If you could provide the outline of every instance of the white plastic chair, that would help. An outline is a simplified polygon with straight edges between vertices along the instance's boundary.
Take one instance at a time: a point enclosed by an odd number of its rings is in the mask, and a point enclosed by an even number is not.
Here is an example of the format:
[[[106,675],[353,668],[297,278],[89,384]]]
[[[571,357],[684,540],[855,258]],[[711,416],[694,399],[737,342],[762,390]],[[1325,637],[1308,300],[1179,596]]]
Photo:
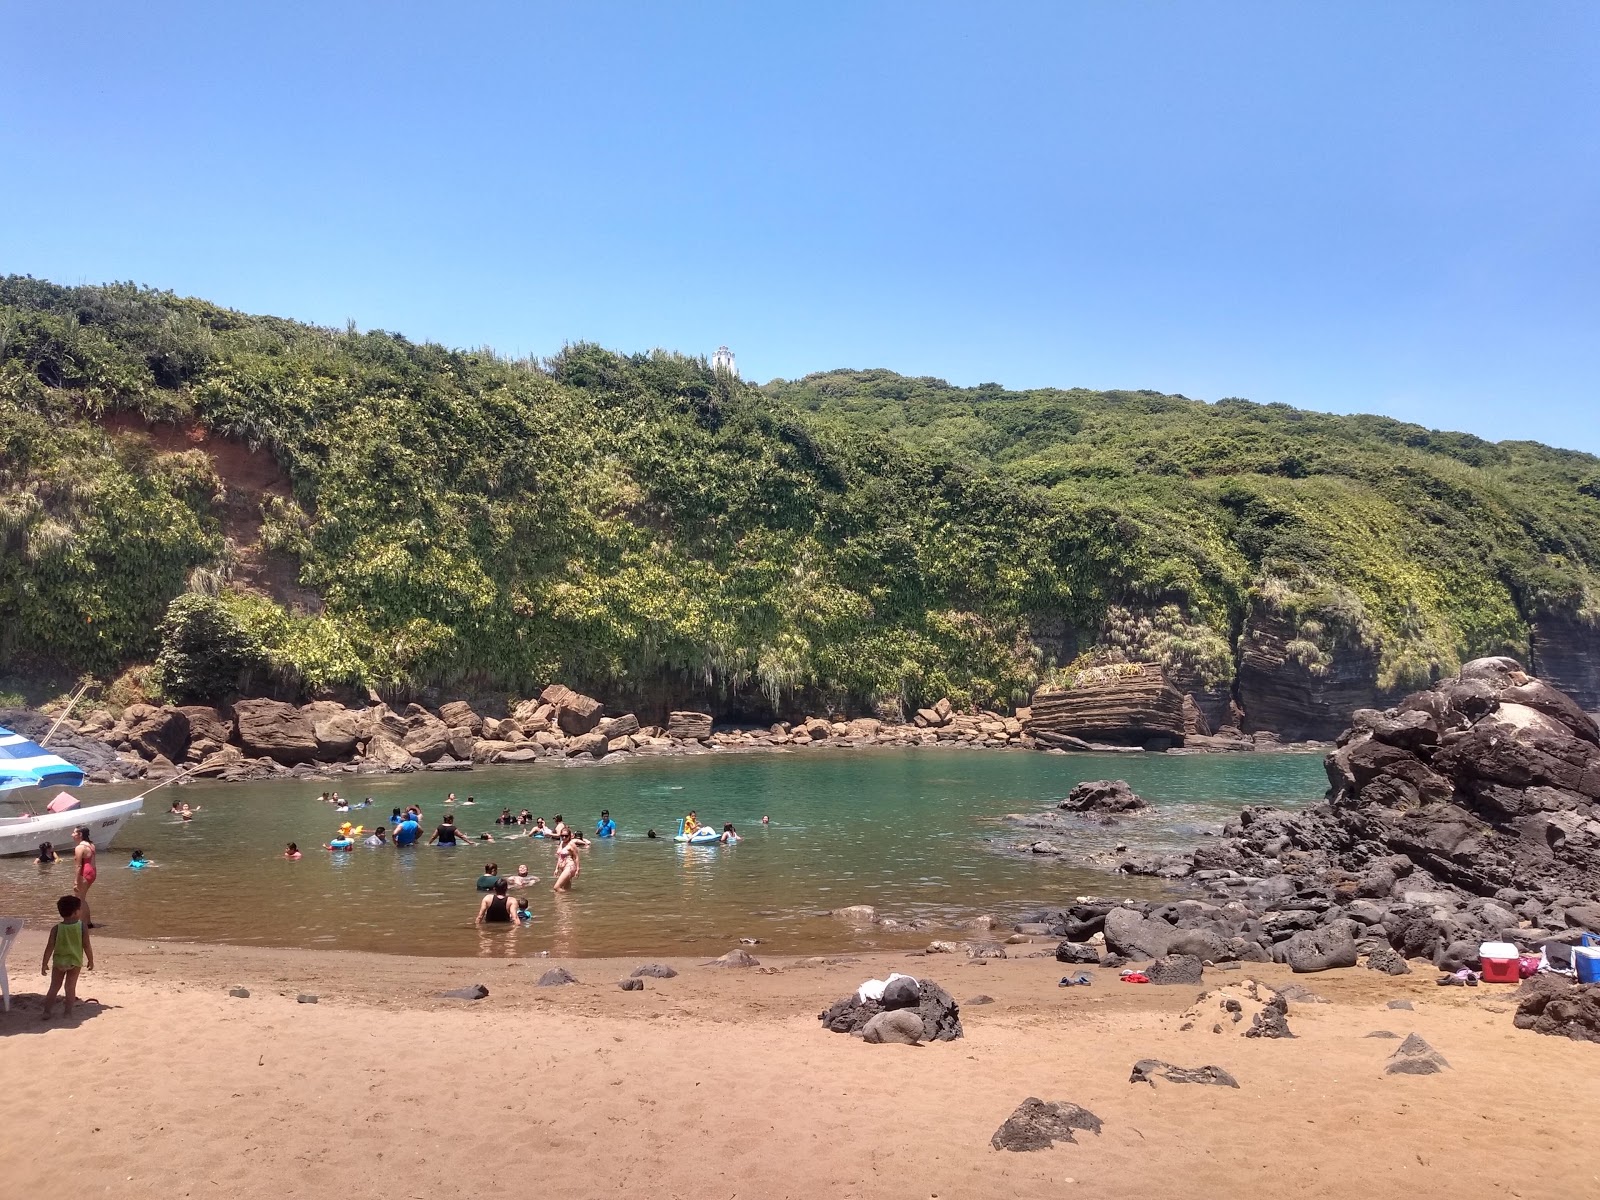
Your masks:
[[[0,1002],[3,1002],[3,1011],[9,1012],[11,1003],[7,965],[7,957],[13,943],[22,930],[25,923],[22,918],[0,917]]]

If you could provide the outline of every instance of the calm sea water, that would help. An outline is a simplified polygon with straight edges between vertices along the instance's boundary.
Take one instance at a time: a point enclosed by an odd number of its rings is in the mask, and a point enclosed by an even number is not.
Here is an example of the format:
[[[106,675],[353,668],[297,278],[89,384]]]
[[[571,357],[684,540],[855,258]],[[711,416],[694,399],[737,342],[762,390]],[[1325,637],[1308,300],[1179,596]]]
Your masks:
[[[374,807],[341,817],[318,798],[333,782],[197,784],[157,791],[102,858],[91,899],[96,923],[115,936],[446,955],[720,954],[747,937],[776,955],[923,945],[938,932],[851,928],[823,911],[855,904],[872,904],[885,916],[951,923],[985,912],[1007,919],[1027,908],[1084,894],[1156,895],[1159,884],[999,852],[1027,835],[1002,821],[1005,814],[1043,811],[1083,779],[1123,777],[1155,807],[1110,829],[1085,823],[1081,835],[1049,837],[1091,849],[1185,847],[1247,803],[1304,804],[1320,797],[1325,781],[1318,756],[1293,754],[1064,756],[1035,753],[886,749],[648,759],[572,770],[531,766],[336,781],[346,797],[373,797]],[[419,804],[430,833],[451,790],[478,803],[453,809],[466,831],[496,834],[494,845],[368,849],[334,855],[319,849],[343,819],[380,823],[395,805]],[[507,805],[591,831],[602,807],[610,810],[621,834],[588,850],[573,894],[552,896],[553,843],[505,839],[493,820]],[[524,862],[544,883],[524,890],[537,918],[529,929],[479,931],[475,879],[491,857],[508,873]],[[56,897],[71,888],[71,862],[42,867],[24,859],[0,860],[0,912],[48,924]],[[677,847],[669,837],[689,807],[715,826],[731,820],[746,839],[734,848]],[[187,825],[164,813],[174,795],[201,809]],[[125,867],[132,848],[141,847],[156,865],[139,872]],[[88,793],[93,804],[133,793],[106,788]],[[280,858],[291,839],[305,852],[298,863]]]

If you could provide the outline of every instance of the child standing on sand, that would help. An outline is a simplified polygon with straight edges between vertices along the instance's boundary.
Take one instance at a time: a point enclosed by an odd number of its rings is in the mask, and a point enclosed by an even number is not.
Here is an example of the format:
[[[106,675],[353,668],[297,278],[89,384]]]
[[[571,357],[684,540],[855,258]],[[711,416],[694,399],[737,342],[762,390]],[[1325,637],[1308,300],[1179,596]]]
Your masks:
[[[57,903],[58,912],[62,919],[50,932],[42,955],[41,974],[50,974],[51,980],[40,1019],[48,1020],[58,992],[65,983],[64,1014],[71,1017],[76,1001],[76,986],[80,970],[86,965],[91,970],[95,969],[90,931],[79,917],[82,901],[74,894],[60,897]]]

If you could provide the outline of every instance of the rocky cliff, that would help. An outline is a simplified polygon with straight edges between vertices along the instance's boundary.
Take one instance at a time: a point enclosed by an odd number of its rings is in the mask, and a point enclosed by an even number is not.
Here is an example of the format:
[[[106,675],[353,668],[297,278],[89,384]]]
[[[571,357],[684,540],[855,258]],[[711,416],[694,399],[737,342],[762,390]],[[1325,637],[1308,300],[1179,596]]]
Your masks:
[[[1300,636],[1292,621],[1258,602],[1251,609],[1239,641],[1237,688],[1246,732],[1270,731],[1287,740],[1331,740],[1346,726],[1353,711],[1386,701],[1378,686],[1378,651],[1367,647],[1338,644],[1326,655],[1326,662],[1307,662],[1296,655]]]
[[[1569,610],[1538,614],[1531,624],[1530,635],[1531,663],[1534,673],[1553,686],[1570,694],[1579,705],[1591,712],[1600,712],[1600,625],[1592,624]]]

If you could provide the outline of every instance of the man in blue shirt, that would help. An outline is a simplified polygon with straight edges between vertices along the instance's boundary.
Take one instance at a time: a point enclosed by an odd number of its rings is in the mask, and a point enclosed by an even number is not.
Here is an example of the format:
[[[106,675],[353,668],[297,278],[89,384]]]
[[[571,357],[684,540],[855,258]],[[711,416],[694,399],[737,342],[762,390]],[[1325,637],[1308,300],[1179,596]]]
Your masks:
[[[615,837],[616,832],[615,823],[610,818],[608,810],[602,810],[600,820],[596,828],[597,836],[603,838]]]
[[[398,847],[410,846],[415,844],[420,836],[421,826],[413,817],[408,816],[395,828],[393,840],[394,845]]]

